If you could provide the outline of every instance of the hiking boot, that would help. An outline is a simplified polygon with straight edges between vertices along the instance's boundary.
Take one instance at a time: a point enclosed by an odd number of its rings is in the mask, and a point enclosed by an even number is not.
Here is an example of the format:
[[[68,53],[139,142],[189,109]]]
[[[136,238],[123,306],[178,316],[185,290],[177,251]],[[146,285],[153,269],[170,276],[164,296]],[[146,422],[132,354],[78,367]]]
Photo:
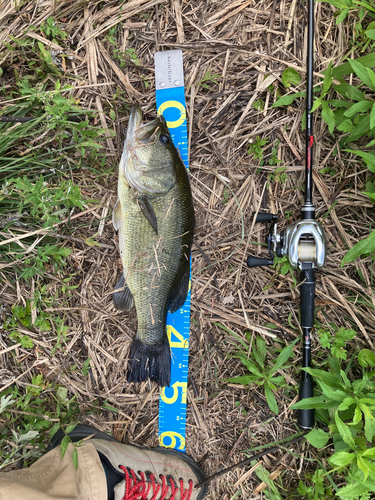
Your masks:
[[[108,500],[202,500],[207,494],[207,484],[197,490],[195,486],[206,478],[200,466],[189,456],[173,449],[158,447],[150,449],[148,448],[122,444],[112,437],[92,427],[81,425],[77,425],[69,435],[70,439],[74,442],[90,437],[89,441],[94,446],[98,453],[106,475],[108,495]],[[49,450],[60,445],[65,434],[61,429],[52,437]]]

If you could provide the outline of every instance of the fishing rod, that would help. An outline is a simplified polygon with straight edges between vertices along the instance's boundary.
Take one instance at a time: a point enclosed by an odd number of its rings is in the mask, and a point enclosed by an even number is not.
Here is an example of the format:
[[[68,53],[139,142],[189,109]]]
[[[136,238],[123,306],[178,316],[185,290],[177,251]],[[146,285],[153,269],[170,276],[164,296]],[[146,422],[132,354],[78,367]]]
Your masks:
[[[278,215],[269,213],[258,213],[255,223],[271,222],[270,232],[267,237],[268,248],[271,258],[266,259],[249,256],[247,260],[247,264],[249,268],[272,265],[274,261],[274,255],[287,258],[291,267],[300,270],[300,315],[303,338],[303,353],[302,368],[311,368],[311,335],[314,319],[314,304],[316,280],[314,269],[324,266],[326,255],[326,241],[324,232],[321,226],[315,219],[315,208],[312,201],[313,182],[312,178],[313,160],[313,119],[311,111],[313,103],[313,63],[314,29],[314,0],[308,0],[307,67],[306,110],[306,146],[305,169],[305,200],[301,210],[301,219],[293,224],[287,225],[281,233],[277,232]],[[311,375],[303,370],[299,392],[299,401],[313,396],[313,384]],[[309,410],[298,410],[297,422],[302,429],[308,429],[314,426],[314,409]]]

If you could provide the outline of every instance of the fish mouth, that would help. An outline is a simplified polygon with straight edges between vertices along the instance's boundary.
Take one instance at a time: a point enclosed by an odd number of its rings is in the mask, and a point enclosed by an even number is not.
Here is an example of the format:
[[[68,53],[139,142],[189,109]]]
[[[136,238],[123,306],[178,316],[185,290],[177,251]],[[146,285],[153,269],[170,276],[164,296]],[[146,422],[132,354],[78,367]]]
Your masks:
[[[134,140],[138,143],[144,144],[150,142],[150,140],[153,140],[153,136],[162,123],[163,119],[159,116],[153,120],[146,123],[142,123],[143,116],[142,111],[139,105],[134,105],[132,109],[129,121],[127,135],[127,139],[126,141],[128,145]]]
[[[142,111],[139,105],[134,105],[131,111],[131,112],[128,125],[126,143],[130,144],[133,139],[138,128],[141,126],[143,117]]]

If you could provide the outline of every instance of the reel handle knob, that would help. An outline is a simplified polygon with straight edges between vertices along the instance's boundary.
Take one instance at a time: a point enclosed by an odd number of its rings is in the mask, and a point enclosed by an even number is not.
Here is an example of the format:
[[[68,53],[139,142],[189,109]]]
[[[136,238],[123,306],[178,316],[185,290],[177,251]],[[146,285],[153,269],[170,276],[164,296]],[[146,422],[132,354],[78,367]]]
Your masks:
[[[256,218],[255,223],[270,222],[277,221],[278,216],[274,214],[268,213],[258,213],[257,217]],[[255,216],[255,212],[253,215]]]
[[[272,259],[253,257],[254,256],[249,256],[247,259],[247,266],[250,268],[265,266],[268,266],[273,264],[273,260]]]

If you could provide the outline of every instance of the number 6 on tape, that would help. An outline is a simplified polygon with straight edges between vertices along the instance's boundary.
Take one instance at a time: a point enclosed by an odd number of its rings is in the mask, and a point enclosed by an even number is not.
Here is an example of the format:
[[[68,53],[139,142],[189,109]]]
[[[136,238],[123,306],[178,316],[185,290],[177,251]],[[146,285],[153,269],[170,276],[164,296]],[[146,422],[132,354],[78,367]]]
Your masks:
[[[161,390],[159,401],[159,444],[165,447],[178,449],[185,452],[187,390],[190,322],[190,289],[187,298],[183,307],[172,314],[168,313],[166,325],[171,351],[171,379],[170,386]],[[155,53],[156,102],[158,114],[162,114],[165,118],[174,144],[179,151],[181,157],[188,170],[188,145],[184,80],[182,54],[181,50],[168,51]]]

